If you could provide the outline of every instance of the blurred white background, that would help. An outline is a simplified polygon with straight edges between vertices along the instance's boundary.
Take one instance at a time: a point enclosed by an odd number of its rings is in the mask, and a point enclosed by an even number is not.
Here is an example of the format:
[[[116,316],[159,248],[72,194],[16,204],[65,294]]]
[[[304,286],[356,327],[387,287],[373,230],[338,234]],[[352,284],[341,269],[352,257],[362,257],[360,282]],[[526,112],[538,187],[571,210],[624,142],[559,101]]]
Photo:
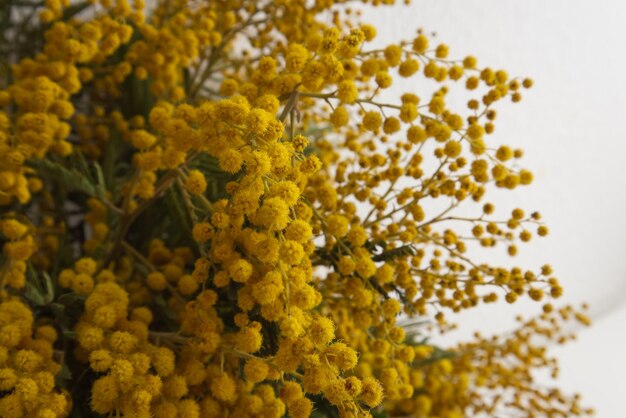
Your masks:
[[[563,303],[590,302],[594,327],[580,330],[578,341],[554,350],[561,357],[562,372],[559,385],[568,392],[581,391],[587,404],[595,407],[599,418],[626,418],[625,390],[626,358],[623,352],[626,341],[626,207],[626,73],[623,45],[626,40],[626,2],[615,0],[590,1],[574,0],[413,0],[413,4],[364,10],[364,20],[379,27],[377,43],[383,45],[414,36],[416,28],[421,27],[428,33],[436,31],[438,41],[450,45],[450,57],[461,58],[469,54],[477,56],[481,65],[507,69],[511,75],[530,76],[537,82],[519,105],[501,105],[493,140],[525,149],[524,165],[535,173],[535,183],[530,187],[496,195],[492,200],[495,204],[540,211],[551,230],[550,236],[521,246],[515,264],[531,268],[550,262],[565,288]],[[513,325],[512,319],[516,312],[529,316],[538,312],[539,304],[504,305],[500,303],[463,316],[461,334],[468,335],[475,330],[505,331]],[[411,85],[401,85],[402,91],[411,90]],[[419,85],[413,89],[419,95]]]

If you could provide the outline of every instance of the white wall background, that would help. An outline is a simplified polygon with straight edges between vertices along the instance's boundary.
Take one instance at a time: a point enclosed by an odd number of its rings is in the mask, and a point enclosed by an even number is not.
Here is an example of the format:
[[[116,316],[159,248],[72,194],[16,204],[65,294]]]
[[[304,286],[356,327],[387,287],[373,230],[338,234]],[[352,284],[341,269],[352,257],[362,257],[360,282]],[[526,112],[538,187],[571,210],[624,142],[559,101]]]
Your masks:
[[[626,404],[622,401],[626,391],[626,357],[622,344],[626,343],[626,175],[626,51],[623,47],[626,37],[626,2],[618,0],[413,0],[413,5],[365,9],[363,20],[378,26],[380,45],[412,37],[418,27],[437,32],[438,39],[451,47],[451,57],[477,56],[481,65],[508,69],[510,75],[531,76],[537,82],[519,105],[505,107],[499,114],[494,140],[523,148],[525,152],[524,165],[536,174],[533,186],[497,196],[494,202],[541,211],[551,230],[551,236],[521,247],[517,262],[528,267],[551,263],[567,291],[561,302],[590,302],[595,323],[591,330],[580,330],[579,341],[556,349],[562,360],[561,388],[582,392],[587,404],[595,407],[599,418],[626,418]],[[514,313],[535,314],[539,305],[522,304],[478,309],[460,322],[463,334],[468,335],[477,328],[501,331],[510,328]]]

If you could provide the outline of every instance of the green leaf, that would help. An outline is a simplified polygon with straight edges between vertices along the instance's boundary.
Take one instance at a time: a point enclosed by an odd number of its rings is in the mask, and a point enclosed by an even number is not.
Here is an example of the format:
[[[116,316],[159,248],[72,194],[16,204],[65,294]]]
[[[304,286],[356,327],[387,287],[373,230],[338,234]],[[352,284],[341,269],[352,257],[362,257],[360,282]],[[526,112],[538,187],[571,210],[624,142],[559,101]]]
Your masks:
[[[44,271],[40,276],[31,265],[29,265],[25,289],[24,297],[35,306],[44,306],[50,304],[54,298],[54,285],[49,275]]]
[[[169,215],[173,217],[174,224],[184,231],[191,231],[191,222],[187,213],[183,199],[176,187],[170,187],[167,191],[165,197],[165,202],[169,211]]]
[[[364,244],[365,248],[369,250],[371,252],[375,252],[378,246],[379,247],[384,251],[387,247],[387,241],[380,239],[379,239],[375,241],[369,240]]]
[[[98,193],[98,197],[102,199],[105,197],[107,189],[105,178],[101,166],[97,162],[93,162],[93,167],[95,172],[96,180],[96,188]]]
[[[205,153],[199,155],[189,164],[190,168],[197,169],[201,171],[206,174],[211,173],[220,174],[224,174],[219,165],[219,161],[214,157]]]
[[[161,293],[154,293],[153,296],[153,303],[158,308],[153,311],[155,313],[156,317],[155,323],[159,323],[165,326],[166,329],[171,329],[176,328],[178,319],[175,313],[169,308],[167,303],[165,299]]]
[[[319,139],[323,137],[332,132],[333,128],[330,124],[323,125],[319,125],[312,123],[307,126],[307,129],[301,134],[311,140]]]
[[[55,322],[61,329],[65,338],[74,338],[73,330],[76,322],[84,310],[84,305],[85,297],[76,293],[70,292],[59,296],[54,302],[49,305],[55,318]]]
[[[124,81],[122,85],[122,91],[124,95],[122,99],[122,106],[121,110],[125,117],[129,118],[138,115],[140,115],[147,119],[150,111],[154,106],[155,102],[155,98],[151,91],[150,86],[152,82],[151,76],[144,80],[140,80],[131,73]],[[125,47],[123,47],[117,52],[120,54],[124,54]],[[136,34],[140,31],[136,30],[133,34]]]
[[[401,321],[401,322],[397,324],[405,330],[406,336],[404,344],[414,346],[424,345],[428,343],[428,338],[423,335],[426,326],[433,322],[429,320],[419,319],[410,319],[405,321]]]
[[[78,190],[95,197],[99,197],[99,190],[87,176],[79,171],[75,168],[69,169],[60,164],[47,159],[42,159],[38,160],[29,161],[29,164],[38,170],[44,178],[49,178],[59,183],[66,188],[70,190]],[[77,164],[81,164],[79,159]]]
[[[107,190],[112,193],[111,201],[117,201],[121,198],[120,193],[123,185],[129,181],[136,172],[131,162],[132,156],[136,150],[126,141],[122,139],[121,135],[116,129],[112,129],[111,134],[103,152],[100,164]]]
[[[73,375],[71,369],[65,360],[65,355],[64,357],[59,372],[55,376],[55,385],[60,388],[68,388],[72,383]]]
[[[372,257],[372,261],[390,261],[402,257],[416,254],[416,250],[413,246],[409,244],[386,251]]]
[[[76,305],[79,304],[84,304],[85,298],[85,296],[76,293],[70,292],[62,295],[58,298],[56,302],[61,304],[67,307],[71,307]]]
[[[61,369],[57,375],[58,376],[61,378],[66,379],[71,379],[72,375],[70,370],[69,369],[65,364]]]
[[[332,405],[327,399],[320,395],[315,395],[310,397],[314,404],[314,410],[311,416],[313,418],[340,418],[339,412],[336,406]]]
[[[91,175],[89,162],[87,160],[84,154],[79,150],[73,150],[75,151],[71,154],[70,161],[77,171],[87,177],[91,180],[93,180],[93,177]]]
[[[113,182],[115,178],[115,171],[117,160],[118,153],[117,151],[119,147],[121,140],[120,142],[119,134],[116,130],[112,130],[111,135],[107,143],[103,154],[102,165],[102,170],[105,184],[113,186]]]

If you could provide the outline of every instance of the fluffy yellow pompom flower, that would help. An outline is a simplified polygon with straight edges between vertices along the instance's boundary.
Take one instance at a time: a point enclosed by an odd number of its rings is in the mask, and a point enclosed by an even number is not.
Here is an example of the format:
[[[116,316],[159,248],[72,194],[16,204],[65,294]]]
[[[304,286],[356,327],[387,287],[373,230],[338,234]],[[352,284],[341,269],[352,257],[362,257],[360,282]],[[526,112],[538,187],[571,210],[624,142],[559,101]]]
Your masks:
[[[250,262],[244,259],[239,259],[231,264],[228,270],[231,277],[234,281],[239,282],[244,282],[248,280],[251,275],[253,271],[253,267]]]
[[[363,125],[367,130],[372,131],[377,131],[382,124],[382,117],[380,113],[375,111],[365,112],[365,114],[363,117]]]
[[[137,130],[133,131],[131,139],[133,146],[141,150],[149,148],[156,143],[157,139],[155,136],[144,130]]]
[[[312,340],[315,344],[320,346],[324,346],[330,343],[335,337],[334,326],[333,322],[329,318],[318,316],[313,321],[309,330]]]
[[[344,216],[340,215],[332,215],[327,218],[327,224],[328,232],[338,237],[343,237],[347,235],[349,230],[349,226],[348,221]]]
[[[283,199],[276,197],[265,200],[261,208],[257,212],[255,219],[258,224],[267,228],[274,230],[282,230],[287,226],[289,219],[289,206]]]
[[[310,240],[313,234],[310,224],[305,221],[297,219],[290,223],[285,232],[285,236],[287,239],[299,242],[304,242]]]
[[[341,127],[347,125],[349,121],[349,114],[345,107],[339,106],[334,110],[330,116],[330,120],[332,124],[336,127]]]
[[[198,170],[190,170],[189,174],[185,183],[188,192],[194,195],[198,195],[202,194],[206,191],[207,185],[206,179],[203,173]]]
[[[331,362],[341,369],[344,370],[349,370],[355,367],[357,363],[358,359],[357,354],[355,350],[349,347],[344,343],[337,342],[333,344],[326,349],[325,354],[329,360]]]
[[[213,378],[210,384],[210,388],[211,392],[215,398],[222,401],[229,402],[235,400],[236,396],[236,387],[234,379],[230,375],[223,373]]]
[[[151,289],[159,291],[164,290],[167,286],[167,280],[164,274],[160,272],[152,272],[147,276],[146,280],[148,285]]]
[[[381,71],[376,74],[376,78],[375,79],[377,84],[380,88],[385,89],[390,87],[392,83],[392,78],[388,72],[384,71]]]
[[[193,238],[197,243],[202,244],[206,243],[214,234],[214,230],[211,224],[207,222],[201,222],[194,225],[192,231]]]
[[[265,361],[256,358],[252,358],[245,363],[244,369],[244,373],[247,380],[253,383],[258,383],[264,381],[268,374],[269,367]]]
[[[273,303],[282,292],[284,287],[281,272],[273,271],[266,274],[261,281],[258,282],[253,286],[252,293],[254,297],[260,304],[265,305]]]
[[[262,342],[261,328],[261,324],[257,322],[253,322],[253,323],[245,327],[238,332],[236,336],[235,345],[237,349],[243,352],[248,353],[255,353],[261,348]]]
[[[382,402],[383,396],[383,389],[380,383],[376,380],[372,378],[365,378],[362,383],[362,387],[361,391],[360,398],[365,404],[372,408],[376,407]]]
[[[339,99],[343,102],[347,104],[351,104],[355,102],[358,97],[358,92],[356,87],[351,80],[347,80],[340,83],[338,87],[338,91],[337,94]]]
[[[17,381],[17,376],[13,369],[9,368],[0,369],[0,390],[5,391],[10,391],[15,385]]]
[[[2,221],[2,231],[3,235],[11,240],[17,240],[21,238],[25,235],[28,229],[27,226],[14,219],[10,219]]]
[[[113,376],[109,376],[107,375],[96,380],[93,385],[90,407],[96,412],[102,414],[106,414],[113,410],[115,406],[115,402],[119,395],[119,391],[118,386]]]
[[[420,35],[415,38],[412,46],[414,51],[418,52],[419,53],[424,53],[428,47],[429,46],[429,42],[428,38],[424,35]]]
[[[295,241],[289,240],[283,242],[280,249],[280,259],[284,262],[289,265],[294,265],[299,264],[305,255],[302,245]]]
[[[234,173],[238,172],[241,168],[243,163],[243,158],[242,154],[238,151],[234,149],[228,149],[221,154],[219,158],[219,163],[221,168],[226,172],[230,173]]]

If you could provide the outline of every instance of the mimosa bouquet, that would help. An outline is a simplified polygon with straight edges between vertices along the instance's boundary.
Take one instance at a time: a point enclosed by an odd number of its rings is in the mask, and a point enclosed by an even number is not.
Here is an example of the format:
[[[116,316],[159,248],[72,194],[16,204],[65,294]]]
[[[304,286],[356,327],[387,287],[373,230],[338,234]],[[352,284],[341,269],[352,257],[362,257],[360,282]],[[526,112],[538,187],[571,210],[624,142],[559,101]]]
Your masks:
[[[533,81],[480,65],[472,55],[450,57],[448,46],[419,30],[413,38],[382,47],[375,44],[376,28],[361,20],[360,7],[384,7],[393,1],[350,2],[327,0],[162,0],[147,6],[140,0],[94,0],[72,3],[67,0],[4,0],[0,10],[0,417],[307,418],[366,418],[559,417],[588,415],[578,398],[535,382],[536,371],[559,372],[547,346],[572,339],[563,321],[590,322],[577,309],[552,305],[563,291],[548,264],[527,269],[487,263],[492,246],[516,256],[518,244],[549,233],[538,212],[517,209],[498,212],[489,200],[490,190],[526,187],[534,176],[520,164],[523,152],[495,140],[496,107],[503,101],[519,102]],[[448,314],[500,301],[512,303],[525,298],[541,303],[538,317],[519,321],[519,328],[499,337],[482,337],[456,345],[438,343],[432,338],[455,327]],[[450,94],[470,95],[466,105],[450,98]]]

